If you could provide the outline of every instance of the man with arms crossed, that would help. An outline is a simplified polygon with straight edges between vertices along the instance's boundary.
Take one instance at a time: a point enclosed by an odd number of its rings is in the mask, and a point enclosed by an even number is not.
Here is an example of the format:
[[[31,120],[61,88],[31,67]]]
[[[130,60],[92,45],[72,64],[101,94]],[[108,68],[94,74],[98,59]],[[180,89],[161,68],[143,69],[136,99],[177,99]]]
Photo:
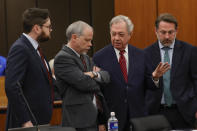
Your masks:
[[[78,21],[73,23],[67,28],[66,33],[67,38],[68,42],[60,51],[55,58],[54,66],[56,79],[61,93],[63,97],[63,106],[62,104],[63,111],[62,122],[62,126],[67,126],[76,128],[77,131],[97,131],[97,126],[98,114],[102,114],[106,112],[103,105],[103,97],[100,91],[100,84],[104,84],[109,82],[109,74],[105,71],[103,71],[99,68],[93,65],[93,63],[86,53],[91,48],[92,44],[91,42],[93,38],[93,27],[82,21]],[[104,125],[99,126],[99,130],[104,131],[105,129]],[[97,99],[99,96],[99,100]]]

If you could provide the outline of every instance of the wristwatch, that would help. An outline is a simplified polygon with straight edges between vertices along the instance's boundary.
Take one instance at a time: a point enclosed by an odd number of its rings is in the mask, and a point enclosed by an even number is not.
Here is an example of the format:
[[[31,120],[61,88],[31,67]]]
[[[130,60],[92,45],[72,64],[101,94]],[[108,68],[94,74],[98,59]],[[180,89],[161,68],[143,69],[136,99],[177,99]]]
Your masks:
[[[98,73],[94,71],[92,71],[93,77],[94,78],[98,77]]]

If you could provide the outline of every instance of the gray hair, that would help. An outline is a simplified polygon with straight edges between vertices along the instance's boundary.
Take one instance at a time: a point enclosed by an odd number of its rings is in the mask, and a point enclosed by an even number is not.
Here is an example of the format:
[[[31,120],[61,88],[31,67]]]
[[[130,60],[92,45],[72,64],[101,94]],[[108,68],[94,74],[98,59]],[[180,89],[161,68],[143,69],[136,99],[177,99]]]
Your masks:
[[[125,22],[127,26],[127,30],[130,35],[133,30],[134,26],[134,25],[130,19],[126,16],[122,15],[118,15],[118,16],[113,17],[109,24],[110,26],[110,30],[112,25],[112,24],[117,23],[124,21]]]
[[[93,28],[88,24],[82,21],[77,21],[69,25],[66,31],[66,36],[68,41],[70,41],[72,34],[77,34],[75,35],[81,36],[82,35],[85,28],[88,27],[86,28],[91,28],[93,31]]]

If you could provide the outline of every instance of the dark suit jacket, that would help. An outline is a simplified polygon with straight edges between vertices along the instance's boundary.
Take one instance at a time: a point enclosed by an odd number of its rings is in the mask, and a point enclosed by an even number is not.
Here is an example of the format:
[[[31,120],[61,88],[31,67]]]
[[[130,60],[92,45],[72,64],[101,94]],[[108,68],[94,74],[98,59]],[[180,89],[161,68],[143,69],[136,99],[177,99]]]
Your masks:
[[[140,50],[130,45],[128,45],[129,66],[128,75],[128,83],[125,83],[120,67],[118,60],[116,56],[115,51],[112,45],[110,44],[105,47],[99,51],[95,53],[94,57],[93,55],[93,60],[96,65],[101,68],[109,72],[110,76],[110,83],[107,87],[103,89],[103,93],[106,99],[106,101],[110,111],[115,111],[117,119],[118,119],[119,123],[119,130],[122,131],[128,117],[131,118],[143,116],[147,115],[147,111],[145,107],[145,93],[146,87],[153,88],[155,87],[151,77],[151,72],[146,65],[144,53]]]
[[[194,121],[194,114],[197,110],[197,59],[196,61],[197,55],[196,56],[197,51],[196,48],[195,48],[188,44],[184,42],[177,40],[175,42],[172,60],[171,71],[171,78],[170,89],[174,100],[175,100],[179,110],[187,122],[193,123]],[[153,114],[158,113],[163,91],[163,78],[160,78],[159,86],[158,90],[152,91],[151,90],[147,92],[147,97],[146,99],[149,110],[150,113]],[[161,61],[161,58],[159,46],[158,42],[157,42],[152,45],[146,48],[145,51],[152,59],[152,65],[154,69]]]
[[[62,109],[63,107],[62,125],[64,126],[68,126],[78,128],[83,128],[90,127],[95,125],[97,121],[97,110],[94,104],[93,103],[93,95],[96,93],[102,96],[99,85],[95,80],[88,76],[84,74],[84,70],[85,72],[91,71],[93,70],[93,64],[89,57],[87,55],[83,55],[87,66],[87,70],[85,71],[84,66],[81,60],[72,49],[71,49],[66,46],[65,45],[55,57],[54,66],[56,79],[58,84],[58,88],[60,88],[60,91],[63,97],[63,102]],[[100,83],[105,83],[109,82],[109,77],[108,73],[104,71],[100,71],[101,78],[102,82]]]
[[[35,49],[26,37],[23,34],[11,47],[8,55],[6,73],[5,88],[8,99],[7,123],[7,128],[21,127],[23,123],[24,123],[30,120],[35,124],[35,122],[32,118],[30,113],[24,100],[22,96],[19,87],[16,82],[20,82],[22,87],[23,92],[38,122],[38,124],[46,124],[50,123],[52,112],[51,87],[50,87],[46,69],[45,69],[40,57]]]

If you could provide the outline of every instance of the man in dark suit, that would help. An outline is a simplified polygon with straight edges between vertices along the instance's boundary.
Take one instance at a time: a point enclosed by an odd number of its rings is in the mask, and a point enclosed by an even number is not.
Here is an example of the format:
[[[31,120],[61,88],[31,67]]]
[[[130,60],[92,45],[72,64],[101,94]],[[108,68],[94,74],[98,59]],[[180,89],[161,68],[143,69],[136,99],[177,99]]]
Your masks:
[[[64,126],[68,126],[76,128],[77,131],[97,131],[97,114],[98,110],[101,114],[105,112],[104,107],[100,104],[104,104],[101,101],[103,97],[101,93],[99,84],[104,84],[109,82],[109,74],[105,71],[103,71],[99,68],[93,65],[93,63],[90,58],[86,54],[93,44],[91,42],[93,38],[93,30],[91,26],[86,23],[81,21],[78,21],[73,23],[67,28],[66,33],[67,38],[68,42],[56,56],[54,63],[55,74],[58,86],[63,97],[63,102],[62,109],[63,107],[62,124]],[[98,127],[100,131],[105,131],[104,125]],[[100,98],[98,103],[97,99],[98,101],[98,96]],[[101,129],[104,128],[104,130]]]
[[[23,29],[24,33],[21,36],[17,41],[13,43],[12,47],[10,49],[7,60],[6,75],[5,86],[6,94],[8,98],[7,123],[7,128],[24,127],[30,127],[36,124],[42,125],[43,124],[49,124],[52,114],[52,97],[51,95],[52,91],[51,72],[47,60],[43,56],[42,52],[39,50],[40,42],[48,41],[51,37],[50,35],[52,30],[51,27],[51,23],[49,15],[49,11],[47,9],[31,8],[26,10],[23,14]],[[35,115],[36,121],[33,118],[23,97],[24,95],[34,115]]]
[[[146,89],[152,89],[156,88],[151,76],[152,70],[148,65],[145,58],[143,51],[127,43],[130,40],[133,29],[133,24],[129,18],[125,16],[120,15],[113,18],[110,23],[110,30],[111,40],[112,44],[108,45],[99,51],[93,56],[93,60],[97,66],[109,72],[110,76],[110,83],[107,87],[103,89],[103,93],[106,99],[106,101],[110,111],[115,111],[116,115],[119,122],[119,131],[129,131],[130,126],[129,122],[130,118],[139,117],[147,115],[147,111],[145,105],[145,93]],[[168,65],[161,65],[157,69],[155,74],[157,74],[158,70],[164,71],[168,69]],[[154,76],[159,78],[159,75]],[[163,66],[165,69],[163,70]]]
[[[196,92],[197,86],[197,64],[196,57],[197,59],[196,52],[197,54],[196,48],[185,42],[176,39],[177,29],[177,21],[175,17],[170,14],[164,13],[159,16],[155,22],[155,30],[158,40],[157,42],[150,46],[145,49],[145,52],[152,58],[151,62],[154,69],[160,62],[167,62],[171,65],[171,69],[167,72],[164,75],[159,81],[159,89],[152,91],[151,90],[147,92],[147,97],[146,99],[150,115],[151,114],[162,114],[166,116],[170,123],[173,129],[180,129],[191,128],[194,126],[195,116],[197,109],[197,96]]]

